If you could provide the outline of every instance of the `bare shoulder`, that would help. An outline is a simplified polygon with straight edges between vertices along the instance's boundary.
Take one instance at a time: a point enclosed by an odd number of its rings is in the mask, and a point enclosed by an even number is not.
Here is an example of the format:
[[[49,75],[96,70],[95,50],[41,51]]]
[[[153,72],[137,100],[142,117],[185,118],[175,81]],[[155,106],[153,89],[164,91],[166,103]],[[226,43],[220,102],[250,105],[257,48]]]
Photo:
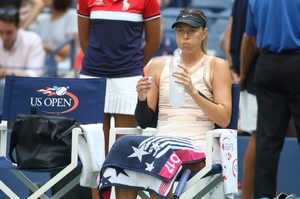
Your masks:
[[[230,74],[230,69],[229,65],[227,61],[221,58],[217,57],[213,57],[210,64],[211,74],[212,76],[216,76]]]
[[[162,57],[153,58],[150,63],[148,69],[148,75],[154,78],[157,88],[160,82],[160,77],[162,73],[164,67],[169,58],[165,56],[160,56]]]
[[[152,59],[151,64],[151,65],[158,66],[164,66],[166,62],[168,59],[168,57],[166,56],[159,56],[161,57],[156,57]]]
[[[230,69],[229,65],[227,61],[221,58],[217,57],[213,57],[211,61],[210,68],[211,68],[210,77],[212,82],[216,82],[213,80],[217,80],[220,81],[224,83],[225,82],[229,82],[233,81],[231,79]]]
[[[149,75],[152,74],[158,74],[160,75],[168,59],[169,58],[165,56],[161,56],[161,57],[154,58],[152,59],[150,64],[149,65],[148,72],[149,70]]]
[[[221,70],[229,70],[229,65],[227,61],[221,58],[217,57],[213,57],[211,61],[211,65],[212,69]]]
[[[217,57],[213,57],[210,64],[210,69],[211,79],[213,80],[217,78],[217,79],[224,78],[226,79],[230,77],[231,79],[229,65],[227,61],[224,59]]]

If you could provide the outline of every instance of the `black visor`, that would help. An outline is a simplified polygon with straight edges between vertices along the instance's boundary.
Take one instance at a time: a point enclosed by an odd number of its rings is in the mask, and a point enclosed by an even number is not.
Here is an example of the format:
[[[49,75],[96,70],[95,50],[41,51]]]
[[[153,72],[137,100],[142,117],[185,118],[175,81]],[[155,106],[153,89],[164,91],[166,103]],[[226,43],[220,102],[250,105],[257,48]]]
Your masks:
[[[178,23],[184,23],[189,25],[195,28],[206,27],[206,21],[202,17],[197,14],[191,13],[183,13],[185,14],[180,14],[177,18],[176,22],[172,25],[172,29],[175,28]]]

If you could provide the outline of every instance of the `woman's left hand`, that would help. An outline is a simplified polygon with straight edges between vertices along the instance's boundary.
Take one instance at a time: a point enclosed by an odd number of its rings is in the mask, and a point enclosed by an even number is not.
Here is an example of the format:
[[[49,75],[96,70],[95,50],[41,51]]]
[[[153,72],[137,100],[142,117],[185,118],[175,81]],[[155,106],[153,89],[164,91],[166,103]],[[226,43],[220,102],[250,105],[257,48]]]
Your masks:
[[[186,92],[190,95],[197,90],[194,86],[190,76],[190,74],[186,66],[179,64],[178,66],[184,70],[180,71],[175,71],[172,75],[178,79],[174,82],[184,85],[185,89]]]

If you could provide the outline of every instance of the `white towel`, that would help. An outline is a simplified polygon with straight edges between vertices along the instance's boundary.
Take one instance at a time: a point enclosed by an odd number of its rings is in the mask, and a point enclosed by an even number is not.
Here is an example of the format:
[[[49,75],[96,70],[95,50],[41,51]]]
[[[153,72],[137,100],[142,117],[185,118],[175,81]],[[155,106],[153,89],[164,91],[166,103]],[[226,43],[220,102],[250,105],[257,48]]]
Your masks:
[[[219,138],[220,146],[220,151],[222,163],[222,177],[224,192],[225,195],[230,198],[234,195],[233,194],[238,192],[238,188],[237,184],[238,178],[238,170],[237,143],[237,132],[236,130],[228,129],[217,129],[220,134],[220,140]]]
[[[103,163],[105,159],[105,144],[103,130],[103,124],[88,124],[86,125],[81,125],[84,131],[84,136],[79,136],[79,143],[78,152],[80,159],[82,163],[82,170],[80,180],[80,185],[87,187],[96,188],[97,183],[97,179]]]

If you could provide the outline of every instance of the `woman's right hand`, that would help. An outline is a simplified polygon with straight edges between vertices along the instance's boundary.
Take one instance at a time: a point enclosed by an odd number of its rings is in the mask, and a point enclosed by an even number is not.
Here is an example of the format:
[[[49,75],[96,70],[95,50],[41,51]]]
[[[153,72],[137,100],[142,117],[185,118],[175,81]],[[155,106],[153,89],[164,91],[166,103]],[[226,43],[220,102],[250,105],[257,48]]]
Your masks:
[[[147,97],[147,94],[151,87],[152,81],[152,77],[148,77],[150,76],[146,77],[142,77],[137,83],[136,89],[138,94],[138,99],[141,101],[145,101]]]

